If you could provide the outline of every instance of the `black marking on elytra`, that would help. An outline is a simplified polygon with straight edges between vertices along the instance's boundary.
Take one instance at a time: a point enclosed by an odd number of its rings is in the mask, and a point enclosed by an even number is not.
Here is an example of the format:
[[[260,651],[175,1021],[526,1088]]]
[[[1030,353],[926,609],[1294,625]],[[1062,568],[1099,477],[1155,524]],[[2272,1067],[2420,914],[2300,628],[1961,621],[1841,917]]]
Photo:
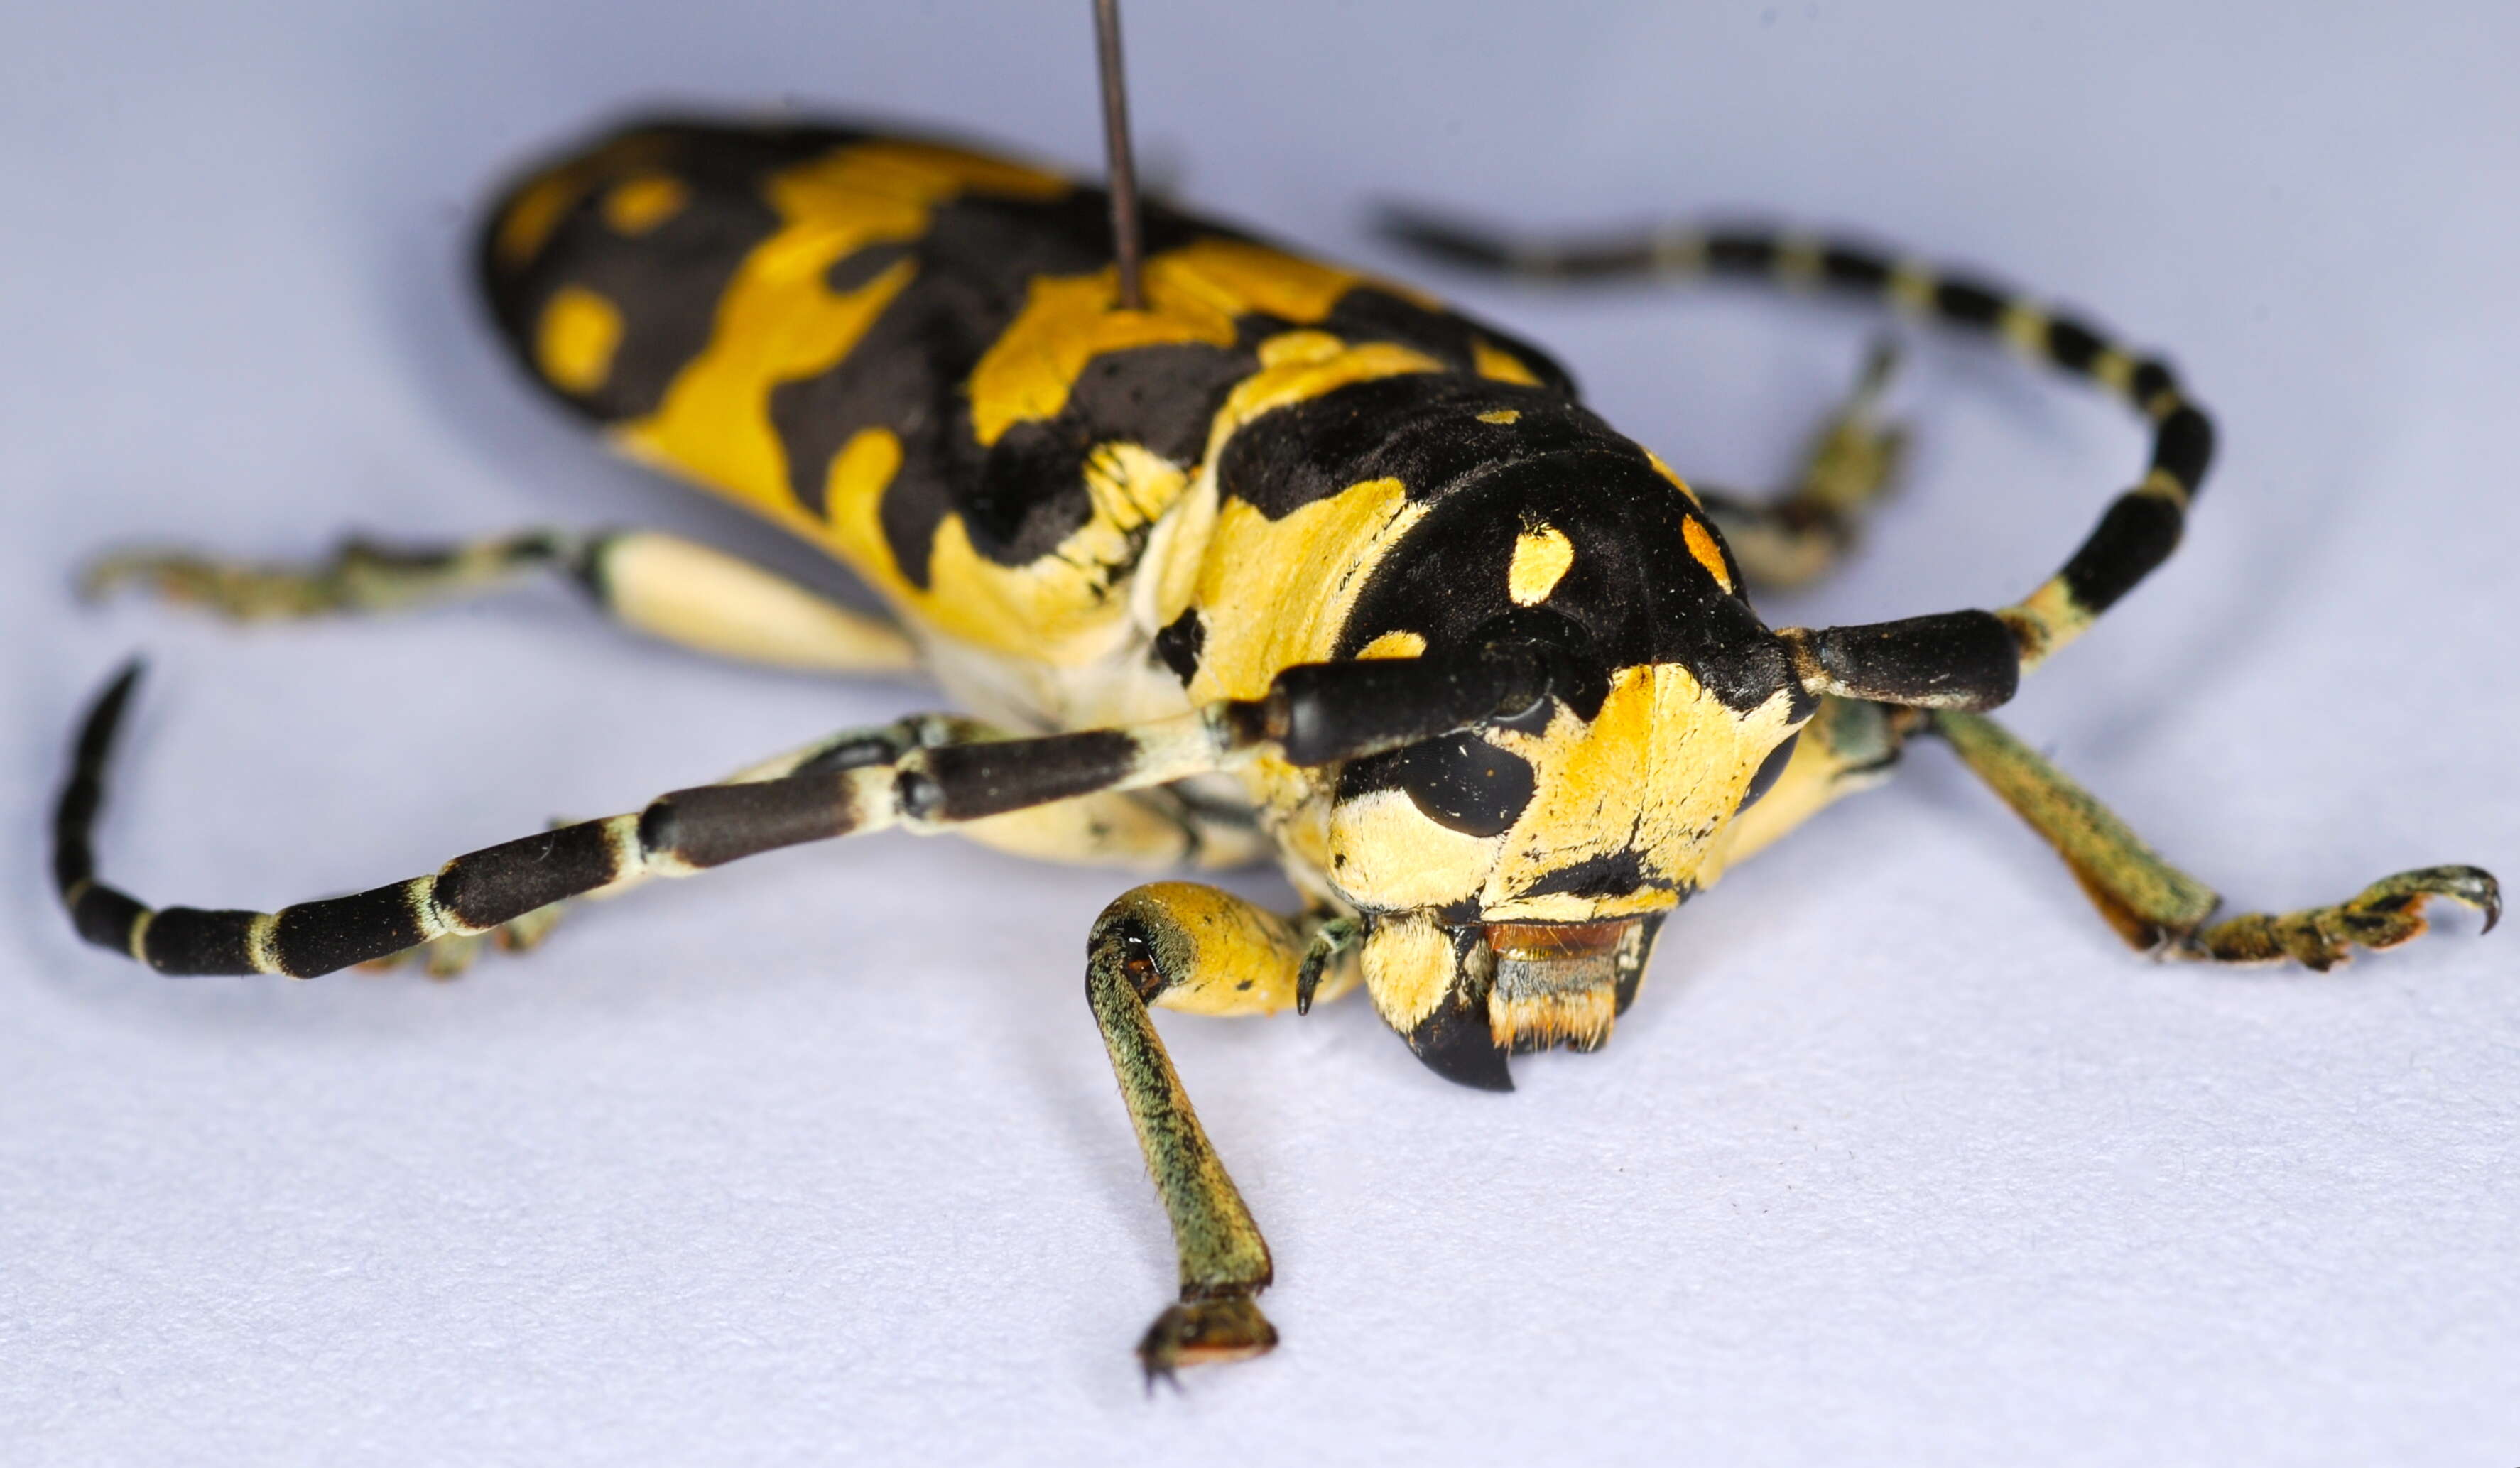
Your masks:
[[[143,943],[142,956],[152,969],[166,975],[243,975],[258,971],[250,959],[249,932],[261,913],[233,910],[208,911],[177,907],[158,911],[150,921]]]
[[[1093,506],[1084,480],[1086,464],[1098,445],[1117,440],[1138,443],[1177,465],[1193,464],[1202,456],[1210,423],[1235,384],[1258,367],[1257,357],[1244,351],[1192,343],[1151,346],[1099,356],[1080,373],[1059,414],[1012,425],[980,459],[977,480],[967,489],[960,508],[974,550],[1004,565],[1024,565],[1050,553],[1093,516]],[[1147,527],[1133,533],[1127,564],[1133,564]]]
[[[495,845],[454,859],[435,877],[434,903],[469,930],[487,930],[541,907],[607,885],[618,875],[618,858],[605,822],[586,822]]]
[[[1153,639],[1154,651],[1163,662],[1187,687],[1196,673],[1204,647],[1206,634],[1205,623],[1195,607],[1188,609],[1158,632]]]
[[[1176,345],[1117,351],[1090,365],[1054,420],[1012,427],[984,451],[973,433],[965,386],[972,370],[1023,308],[1035,279],[1099,273],[1109,261],[1107,201],[1101,190],[1078,186],[1050,200],[969,190],[934,207],[921,238],[857,249],[828,269],[831,289],[857,289],[905,258],[916,266],[911,280],[839,364],[773,390],[769,407],[799,507],[821,516],[832,458],[862,429],[886,428],[900,439],[903,459],[879,505],[879,522],[901,574],[924,588],[935,531],[949,515],[962,515],[977,552],[1005,565],[1028,564],[1091,517],[1080,467],[1095,444],[1128,440],[1187,466],[1203,454],[1208,423],[1231,384],[1257,368],[1252,346],[1280,323],[1251,321],[1234,347]],[[562,394],[575,409],[608,423],[652,412],[668,383],[707,341],[718,300],[745,254],[779,226],[762,193],[768,175],[871,135],[830,126],[749,127],[675,121],[635,128],[568,163],[591,181],[532,261],[517,269],[495,260],[485,232],[480,270],[503,334],[530,370],[534,329],[552,292],[572,283],[600,292],[621,309],[626,327],[607,383],[584,397]],[[1511,355],[1559,392],[1572,392],[1564,372],[1539,351],[1480,323],[1362,286],[1339,299],[1321,326],[1351,339],[1399,342],[1467,374],[1479,336]],[[600,217],[605,181],[652,168],[669,173],[692,192],[683,208],[643,236],[623,239]],[[1142,213],[1146,248],[1153,255],[1202,238],[1249,239],[1238,231],[1149,202]]]
[[[1110,789],[1134,768],[1139,750],[1135,739],[1123,732],[1103,730],[1057,734],[1034,738],[936,746],[925,753],[925,772],[937,791],[927,819],[965,822]]]
[[[639,840],[644,855],[668,854],[697,867],[709,867],[767,851],[843,835],[858,823],[846,785],[826,770],[770,780],[702,786],[671,792],[651,803],[639,822]]]
[[[1772,789],[1784,771],[1798,743],[1801,732],[1797,730],[1778,744],[1765,757],[1753,776],[1735,809],[1736,815],[1754,805]]]
[[[1537,784],[1530,763],[1465,730],[1346,764],[1337,783],[1337,798],[1344,801],[1374,790],[1395,788],[1405,792],[1420,813],[1440,825],[1475,837],[1494,837],[1510,829],[1527,807]]]
[[[2183,531],[2184,513],[2177,504],[2156,495],[2130,492],[2119,497],[2060,573],[2067,588],[2080,607],[2096,614],[2110,607],[2174,552]]]
[[[1431,356],[1454,373],[1476,373],[1476,345],[1481,339],[1518,361],[1537,378],[1543,390],[1570,400],[1576,395],[1572,378],[1560,364],[1535,346],[1457,313],[1426,306],[1372,285],[1360,285],[1345,292],[1316,327],[1350,341],[1391,342]]]
[[[833,262],[825,272],[824,287],[834,294],[844,294],[863,289],[911,253],[911,245],[901,242],[881,242],[862,246]]]
[[[1566,895],[1586,899],[1622,899],[1644,889],[1671,890],[1670,880],[1647,873],[1641,854],[1631,847],[1612,852],[1598,853],[1550,871],[1523,888],[1519,896]]]
[[[478,275],[502,336],[535,381],[575,412],[608,423],[652,414],[675,376],[704,348],[714,329],[719,299],[746,255],[779,229],[780,220],[761,190],[769,174],[869,136],[853,129],[830,126],[730,126],[702,121],[662,120],[623,131],[590,153],[553,165],[581,170],[587,183],[531,259],[514,265],[497,257],[494,245],[499,224],[546,168],[528,174],[504,196],[486,220],[476,251]],[[532,351],[542,311],[556,291],[570,285],[592,290],[619,309],[624,329],[605,382],[588,394],[569,393],[542,377]],[[648,171],[669,174],[689,192],[685,206],[645,234],[625,239],[604,221],[602,203],[609,183]]]
[[[292,906],[278,912],[273,937],[274,956],[282,972],[297,977],[311,977],[406,951],[426,941],[427,935],[413,907],[407,881],[345,897]]]

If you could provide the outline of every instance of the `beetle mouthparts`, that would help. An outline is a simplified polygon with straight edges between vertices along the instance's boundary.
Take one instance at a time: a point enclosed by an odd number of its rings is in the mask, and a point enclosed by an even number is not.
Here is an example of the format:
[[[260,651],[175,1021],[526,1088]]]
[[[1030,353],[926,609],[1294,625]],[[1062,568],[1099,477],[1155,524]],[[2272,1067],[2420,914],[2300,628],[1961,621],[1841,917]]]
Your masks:
[[[1573,923],[1505,922],[1486,924],[1485,937],[1495,961],[1487,1007],[1491,1034],[1497,1046],[1522,1054],[1562,1044],[1581,1052],[1596,1049],[1607,1041],[1621,1003],[1622,955],[1642,933],[1639,918]]]

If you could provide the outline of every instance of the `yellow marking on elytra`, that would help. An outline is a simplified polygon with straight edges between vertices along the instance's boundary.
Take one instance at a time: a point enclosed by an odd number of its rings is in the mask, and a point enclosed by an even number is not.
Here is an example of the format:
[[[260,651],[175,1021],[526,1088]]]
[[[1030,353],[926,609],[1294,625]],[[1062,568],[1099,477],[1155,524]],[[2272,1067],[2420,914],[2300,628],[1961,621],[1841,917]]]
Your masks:
[[[539,250],[568,209],[582,194],[584,186],[569,170],[564,170],[540,177],[518,194],[501,218],[493,241],[493,252],[501,263],[512,266],[526,262]]]
[[[1496,345],[1483,336],[1473,336],[1472,341],[1473,364],[1479,376],[1492,379],[1532,386],[1540,386],[1540,379],[1519,357]]]
[[[1646,456],[1652,468],[1682,493],[1693,507],[1701,504],[1695,491],[1669,466],[1650,450],[1645,450]]]
[[[905,257],[855,290],[834,296],[823,284],[822,271],[855,245],[828,236],[818,268],[802,269],[796,248],[774,254],[777,239],[748,257],[719,303],[717,332],[707,347],[676,378],[655,414],[615,430],[616,441],[638,457],[672,467],[783,521],[800,514],[791,489],[786,449],[769,418],[770,394],[779,383],[816,375],[839,362],[914,277],[915,263]]]
[[[572,285],[557,290],[544,308],[535,331],[535,360],[544,377],[567,392],[585,394],[600,388],[608,378],[624,328],[622,316],[611,300],[584,288]]]
[[[1394,630],[1377,636],[1355,654],[1358,660],[1418,657],[1424,653],[1427,644],[1422,634],[1405,630]]]
[[[689,187],[668,173],[651,172],[632,176],[614,185],[605,196],[601,208],[606,222],[617,234],[634,237],[649,233],[679,213],[690,200]]]
[[[1354,274],[1238,242],[1207,238],[1148,258],[1144,273],[1147,310],[1119,311],[1115,271],[1107,268],[1090,275],[1037,278],[1030,284],[1024,308],[984,353],[968,380],[974,434],[983,446],[992,444],[1014,423],[1054,417],[1088,364],[1102,355],[1144,346],[1193,343],[1224,347],[1236,341],[1238,317],[1258,312],[1304,324],[1319,321],[1359,279]],[[1316,361],[1328,354],[1317,340],[1282,344],[1281,355]]]
[[[1552,525],[1543,523],[1526,527],[1516,538],[1508,569],[1508,596],[1515,604],[1530,607],[1544,601],[1572,564],[1575,549],[1567,536]]]
[[[1297,330],[1277,334],[1262,340],[1257,347],[1257,356],[1264,369],[1327,361],[1347,349],[1347,342],[1332,334],[1317,330]]]
[[[520,190],[500,217],[493,239],[492,253],[498,264],[512,268],[526,263],[542,248],[569,211],[600,179],[645,165],[663,152],[666,141],[655,134],[642,133],[625,137],[593,155],[541,175]]]
[[[1687,548],[1693,558],[1699,562],[1728,594],[1732,593],[1735,589],[1721,547],[1713,534],[1699,518],[1691,514],[1683,521],[1683,535]]]
[[[1384,913],[1375,923],[1361,947],[1360,963],[1368,993],[1378,1014],[1396,1031],[1406,1034],[1431,1015],[1443,999],[1453,977],[1455,958],[1451,935],[1426,912]]]
[[[1475,416],[1479,422],[1500,425],[1508,425],[1518,422],[1520,415],[1517,410],[1500,409],[1481,413]]]
[[[1646,887],[1630,896],[1604,899],[1558,893],[1525,895],[1526,889],[1578,863],[1634,849],[1646,875],[1670,884],[1693,883],[1713,840],[1731,818],[1761,762],[1794,728],[1791,694],[1781,691],[1749,713],[1737,712],[1704,690],[1684,665],[1665,663],[1618,669],[1600,708],[1589,724],[1562,707],[1548,728],[1536,734],[1503,729],[1491,737],[1534,765],[1536,795],[1508,834],[1477,899],[1490,919],[1583,921],[1666,909],[1676,901],[1675,892]]]
[[[901,463],[901,445],[890,430],[869,427],[854,435],[832,460],[826,483],[829,525],[807,524],[804,532],[832,548],[919,624],[981,647],[1062,666],[1080,665],[1104,655],[1124,631],[1128,601],[1113,592],[1136,552],[1135,534],[1173,507],[1188,482],[1181,468],[1140,445],[1117,441],[1097,446],[1085,462],[1085,479],[1094,513],[1053,551],[1022,566],[1006,566],[977,552],[960,515],[947,515],[933,536],[924,589],[911,581],[894,562],[879,519],[882,498]]]
[[[745,257],[720,299],[710,342],[676,378],[655,414],[615,431],[627,452],[682,472],[817,539],[819,528],[794,502],[784,446],[768,419],[771,393],[781,383],[820,374],[840,361],[913,277],[917,265],[905,258],[854,290],[834,294],[824,280],[831,265],[867,245],[913,241],[925,230],[932,207],[970,189],[1046,200],[1067,192],[1067,182],[1033,169],[932,145],[888,142],[848,145],[770,176],[763,189],[782,225]]]

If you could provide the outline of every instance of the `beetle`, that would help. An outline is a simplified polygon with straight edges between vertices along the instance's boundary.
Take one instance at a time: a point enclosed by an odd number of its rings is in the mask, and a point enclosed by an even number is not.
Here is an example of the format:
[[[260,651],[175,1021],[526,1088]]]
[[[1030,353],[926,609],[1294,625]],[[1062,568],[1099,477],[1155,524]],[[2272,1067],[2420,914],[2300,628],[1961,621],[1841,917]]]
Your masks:
[[[149,907],[98,879],[91,833],[134,670],[112,681],[87,716],[56,818],[55,878],[79,933],[166,973],[321,973],[412,952],[453,968],[487,935],[529,946],[565,902],[794,844],[900,825],[1049,857],[1141,866],[1280,864],[1305,904],[1283,916],[1205,885],[1157,881],[1113,902],[1088,936],[1087,994],[1178,1243],[1182,1290],[1138,1347],[1148,1375],[1269,1350],[1269,1250],[1166,1060],[1148,1006],[1225,1015],[1299,1010],[1356,989],[1439,1075],[1502,1090],[1512,1053],[1606,1043],[1672,911],[1831,801],[1886,778],[1911,738],[1939,737],[2048,839],[2117,932],[2163,958],[2329,965],[2419,935],[2432,896],[2499,913],[2495,879],[2466,866],[2401,872],[2335,906],[2220,918],[2216,894],[2160,859],[2069,778],[1982,715],[2170,556],[2212,458],[2212,426],[2172,372],[2080,321],[1969,279],[1857,245],[1731,227],[1566,245],[1511,241],[1435,216],[1396,216],[1393,232],[1451,265],[1566,279],[1700,275],[1843,292],[1991,339],[2122,397],[2152,430],[2147,467],[2062,568],[2016,603],[1859,627],[1770,629],[1750,594],[1824,571],[1897,465],[1900,438],[1878,414],[1888,360],[1874,359],[1790,491],[1764,504],[1693,486],[1583,406],[1568,375],[1540,350],[1412,289],[1291,253],[1235,228],[1107,191],[964,147],[835,126],[668,120],[630,125],[526,173],[489,212],[479,270],[494,322],[533,380],[621,449],[735,500],[834,555],[884,597],[891,621],[849,611],[701,545],[660,534],[534,532],[441,550],[348,545],[328,564],[277,572],[166,554],[112,558],[94,572],[241,617],[381,609],[557,569],[620,622],[700,649],[783,665],[870,671],[921,666],[972,711],[832,734],[643,808],[460,856],[432,875],[266,913]]]

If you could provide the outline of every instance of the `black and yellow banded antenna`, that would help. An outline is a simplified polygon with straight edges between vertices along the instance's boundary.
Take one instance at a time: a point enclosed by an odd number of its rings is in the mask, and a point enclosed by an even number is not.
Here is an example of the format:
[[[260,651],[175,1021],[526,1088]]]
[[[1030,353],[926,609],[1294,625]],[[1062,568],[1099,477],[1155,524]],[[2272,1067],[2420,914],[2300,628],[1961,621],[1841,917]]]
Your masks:
[[[1117,0],[1094,0],[1101,92],[1107,157],[1107,180],[1120,309],[1136,311],[1146,309],[1142,284],[1143,247],[1138,195],[1132,155]]]

